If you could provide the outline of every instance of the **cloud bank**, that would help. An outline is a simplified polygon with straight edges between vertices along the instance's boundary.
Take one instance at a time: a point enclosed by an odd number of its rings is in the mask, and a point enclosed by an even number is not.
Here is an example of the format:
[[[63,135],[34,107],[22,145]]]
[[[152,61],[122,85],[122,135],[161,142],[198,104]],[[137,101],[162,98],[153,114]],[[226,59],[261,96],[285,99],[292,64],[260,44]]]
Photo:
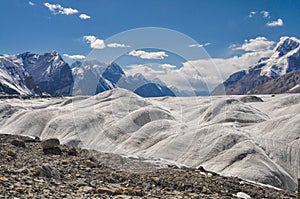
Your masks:
[[[63,54],[64,57],[75,60],[77,59],[81,60],[87,58],[83,55],[75,55]]]
[[[264,37],[256,37],[255,39],[245,40],[244,44],[240,45],[242,46],[234,45],[230,47],[234,50],[241,50],[253,52],[267,51],[267,50],[271,49],[271,47],[276,43],[273,41],[271,41]]]
[[[129,55],[137,57],[140,57],[142,59],[163,59],[169,55],[165,54],[167,53],[163,51],[155,52],[148,52],[141,50],[134,50],[130,52],[129,51]]]

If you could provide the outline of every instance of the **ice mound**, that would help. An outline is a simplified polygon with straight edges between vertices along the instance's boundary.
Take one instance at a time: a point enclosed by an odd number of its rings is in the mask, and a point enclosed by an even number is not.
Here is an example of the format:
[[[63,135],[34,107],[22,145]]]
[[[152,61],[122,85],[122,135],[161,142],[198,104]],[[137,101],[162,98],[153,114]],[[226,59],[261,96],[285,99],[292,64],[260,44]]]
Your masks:
[[[254,96],[244,96],[240,98],[239,99],[239,100],[245,103],[258,102],[263,102],[263,101],[260,97]]]
[[[127,132],[132,132],[136,131],[140,128],[146,124],[156,120],[174,120],[175,118],[165,111],[157,108],[142,108],[132,112],[120,121],[119,126],[120,128],[125,129],[126,129]]]
[[[269,119],[268,115],[267,115],[256,109],[252,107],[247,105],[240,101],[235,99],[221,99],[213,104],[209,107],[204,116],[204,121],[209,122],[215,123],[226,122],[230,122],[251,123],[256,123],[265,121]]]

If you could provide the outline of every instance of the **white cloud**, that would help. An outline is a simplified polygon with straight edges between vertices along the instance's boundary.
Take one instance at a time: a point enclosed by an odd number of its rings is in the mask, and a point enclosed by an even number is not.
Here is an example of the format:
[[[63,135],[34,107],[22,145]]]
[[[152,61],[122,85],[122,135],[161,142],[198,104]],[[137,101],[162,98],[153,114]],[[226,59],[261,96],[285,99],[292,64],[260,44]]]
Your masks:
[[[34,3],[30,1],[27,3],[31,6],[35,6],[35,3]]]
[[[215,85],[223,82],[230,75],[235,72],[242,70],[247,69],[251,66],[257,63],[260,58],[264,57],[268,57],[272,55],[273,51],[271,50],[266,51],[252,52],[245,53],[240,56],[236,56],[228,58],[215,58],[204,60],[191,60],[182,64],[185,66],[183,67],[186,72],[192,76],[194,72],[186,69],[190,68],[194,66],[209,84]]]
[[[165,83],[170,86],[175,86],[180,89],[185,90],[189,90],[188,83],[187,79],[183,76],[184,74],[179,72],[178,70],[172,70],[164,69],[161,67],[157,68],[147,64],[147,65],[146,65],[137,64],[129,66],[130,67],[125,70],[126,75],[128,76],[132,76],[139,73],[144,75],[143,76],[149,80],[153,80],[157,78],[161,80]]]
[[[70,8],[62,8],[64,9],[60,12],[61,14],[70,15],[78,13],[78,10]]]
[[[270,13],[267,11],[264,10],[260,12],[263,16],[265,18],[270,18]]]
[[[134,50],[130,52],[129,51],[129,55],[139,57],[143,59],[163,59],[169,55],[165,54],[167,53],[163,51],[155,52],[148,52],[141,50]]]
[[[100,49],[101,49],[105,48],[105,44],[103,40],[97,38],[94,36],[90,35],[88,36],[84,36],[83,39],[88,43],[89,43],[91,48]]]
[[[124,48],[131,47],[131,46],[124,44],[115,43],[111,43],[106,45],[111,48]]]
[[[161,64],[160,67],[164,69],[173,69],[178,68],[174,65],[168,64]]]
[[[255,39],[245,40],[244,44],[242,46],[238,46],[235,44],[231,45],[230,48],[234,50],[241,50],[255,52],[264,51],[268,50],[273,46],[275,42],[273,41],[271,41],[264,37],[256,37]]]
[[[85,56],[83,55],[75,55],[63,54],[63,56],[68,58],[71,59],[85,59]]]
[[[206,46],[211,45],[211,43],[206,43],[204,44],[191,44],[187,46],[190,47],[198,47],[198,48]]]
[[[266,25],[270,27],[283,26],[284,24],[282,19],[278,18],[277,21],[268,22]]]
[[[251,18],[257,13],[255,11],[251,11],[248,16],[250,18]]]
[[[81,14],[80,13],[79,18],[84,20],[92,18],[88,15],[86,14]]]
[[[263,10],[259,12],[253,11],[251,11],[248,15],[249,18],[251,18],[258,13],[259,13],[265,18],[270,18],[271,16],[270,17],[270,12],[265,10]]]
[[[247,70],[259,62],[257,61],[264,57],[270,57],[274,52],[270,49],[275,42],[267,40],[265,37],[257,37],[257,38],[246,40],[242,46],[234,46],[235,49],[245,50],[244,54],[227,58],[217,58],[194,60],[190,60],[183,63],[178,67],[168,64],[158,64],[156,68],[154,65],[133,65],[125,70],[126,75],[133,75],[139,73],[143,74],[147,79],[151,80],[158,78],[164,82],[169,86],[173,86],[182,91],[186,91],[192,93],[195,91],[206,91],[207,86],[211,92],[214,87],[225,81],[231,74],[241,70]]]
[[[264,57],[268,57],[272,55],[273,51],[271,50],[267,50],[265,51],[253,52],[249,52],[244,54],[240,56],[235,56],[228,58],[218,58],[195,60],[190,60],[186,62],[182,63],[179,69],[173,68],[173,70],[169,70],[168,67],[153,67],[146,65],[133,65],[125,70],[126,75],[133,75],[139,73],[143,74],[147,79],[152,80],[158,78],[170,86],[174,86],[180,90],[191,92],[196,91],[206,90],[206,85],[211,90],[217,85],[221,83],[225,80],[232,74],[235,72],[246,69],[256,64],[260,58]]]
[[[57,14],[68,15],[77,14],[79,11],[75,9],[71,8],[65,8],[63,7],[59,4],[51,4],[47,2],[43,4],[45,5],[43,6],[46,6],[53,14]]]

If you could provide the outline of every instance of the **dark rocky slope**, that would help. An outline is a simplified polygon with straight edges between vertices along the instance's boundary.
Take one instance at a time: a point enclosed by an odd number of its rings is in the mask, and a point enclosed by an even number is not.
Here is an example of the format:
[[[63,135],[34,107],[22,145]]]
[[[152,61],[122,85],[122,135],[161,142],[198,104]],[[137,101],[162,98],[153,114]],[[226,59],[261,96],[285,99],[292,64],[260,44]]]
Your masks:
[[[12,198],[16,197],[21,198],[236,198],[237,193],[241,194],[245,193],[254,198],[296,198],[296,194],[288,191],[278,190],[253,184],[234,177],[224,177],[211,172],[206,171],[202,168],[197,169],[185,168],[179,168],[173,165],[163,168],[157,168],[150,164],[141,162],[137,159],[130,159],[111,154],[107,154],[80,149],[64,145],[59,145],[55,140],[43,145],[38,139],[12,135],[1,135],[0,137],[0,198]]]

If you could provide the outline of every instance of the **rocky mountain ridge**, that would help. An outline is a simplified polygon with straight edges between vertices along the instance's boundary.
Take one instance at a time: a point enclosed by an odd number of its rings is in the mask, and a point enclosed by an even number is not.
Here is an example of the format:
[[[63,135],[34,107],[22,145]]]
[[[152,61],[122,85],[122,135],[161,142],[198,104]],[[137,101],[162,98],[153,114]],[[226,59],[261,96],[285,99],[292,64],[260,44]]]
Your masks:
[[[8,95],[41,95],[44,93],[49,94],[53,96],[58,95],[70,95],[73,84],[73,77],[69,66],[61,57],[55,50],[50,53],[46,53],[42,55],[27,52],[22,54],[10,56],[6,55],[0,55],[0,90],[1,94]]]
[[[127,76],[121,67],[116,63],[106,64],[95,60],[87,61],[81,63],[77,62],[73,65],[72,69],[75,81],[74,87],[73,94],[88,95],[94,95],[115,88],[124,88],[133,92],[143,97],[156,97],[171,96],[175,96],[175,95],[170,88],[158,79],[156,81],[152,81],[147,79],[141,74],[136,74],[132,76]]]
[[[0,94],[5,95],[12,95],[35,96],[47,95],[54,96],[61,95],[65,96],[76,95],[93,95],[118,87],[125,88],[145,97],[175,96],[175,94],[163,83],[160,80],[155,82],[148,80],[141,74],[127,77],[121,67],[117,63],[106,64],[95,60],[91,60],[82,62],[78,61],[74,62],[70,67],[55,50],[50,53],[46,53],[41,55],[28,52],[17,55],[0,55]]]
[[[246,70],[239,71],[231,75],[221,84],[216,87],[211,93],[213,95],[227,94],[229,95],[254,94],[279,93],[295,92],[297,90],[291,91],[289,90],[291,89],[299,84],[299,76],[298,76],[300,68],[300,40],[294,37],[281,37],[280,41],[278,42],[276,46],[273,50],[272,56],[268,58],[264,58],[258,61],[256,65],[250,67]]]

